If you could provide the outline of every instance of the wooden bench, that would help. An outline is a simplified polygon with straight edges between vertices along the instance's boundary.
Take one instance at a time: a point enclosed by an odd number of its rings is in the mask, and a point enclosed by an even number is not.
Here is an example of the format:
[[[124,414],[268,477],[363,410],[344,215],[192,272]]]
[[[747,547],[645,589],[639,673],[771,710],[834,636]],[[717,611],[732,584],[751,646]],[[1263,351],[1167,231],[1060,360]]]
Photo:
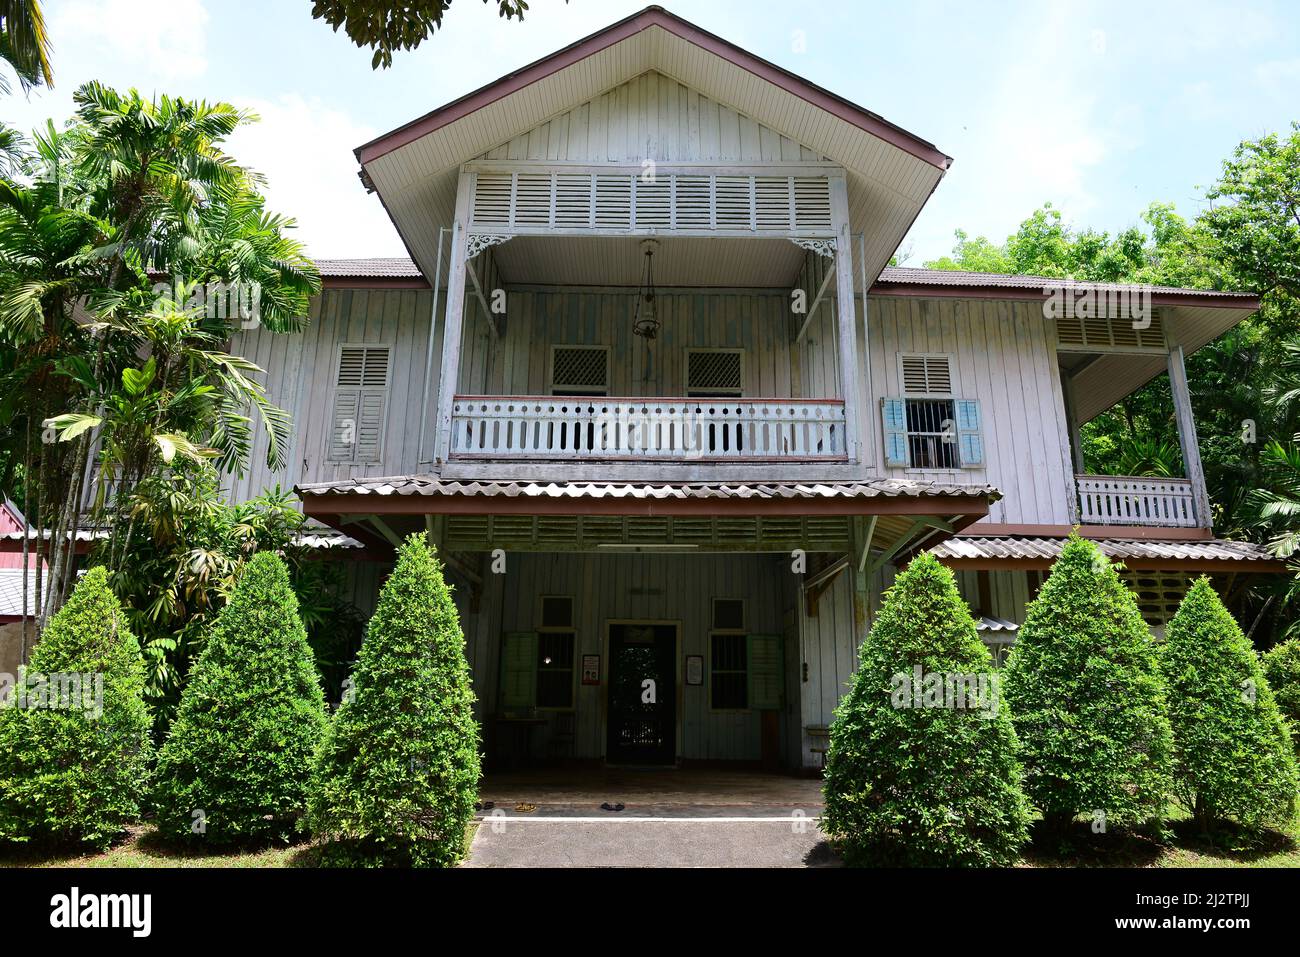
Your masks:
[[[825,725],[810,725],[805,727],[805,734],[812,742],[809,748],[810,752],[820,756],[820,766],[824,770],[826,762],[826,755],[829,749],[829,727]]]

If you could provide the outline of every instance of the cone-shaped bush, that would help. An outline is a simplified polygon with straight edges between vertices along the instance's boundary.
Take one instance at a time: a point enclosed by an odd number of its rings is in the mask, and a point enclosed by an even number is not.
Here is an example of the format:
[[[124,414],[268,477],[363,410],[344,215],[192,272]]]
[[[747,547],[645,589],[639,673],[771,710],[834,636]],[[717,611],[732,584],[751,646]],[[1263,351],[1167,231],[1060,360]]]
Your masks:
[[[823,830],[839,844],[849,863],[924,865],[1004,865],[1014,861],[1027,833],[1028,807],[1021,789],[1014,731],[1000,699],[991,660],[950,572],[930,555],[920,555],[899,575],[860,651],[860,665],[849,692],[835,712],[825,773]]]
[[[1255,651],[1204,576],[1194,583],[1167,627],[1165,644],[1159,656],[1166,683],[1174,742],[1174,790],[1179,800],[1192,810],[1204,830],[1211,830],[1215,823],[1230,818],[1247,827],[1290,823],[1296,809],[1297,773],[1290,737]]]
[[[1130,826],[1152,821],[1163,813],[1170,787],[1171,733],[1155,643],[1131,593],[1097,545],[1071,535],[1045,584],[1030,606],[1003,673],[1003,690],[1020,742],[1026,794],[1051,826],[1060,827],[1080,813],[1110,825]]]
[[[0,840],[63,843],[79,842],[103,850],[140,816],[152,754],[149,733],[151,718],[143,699],[144,668],[138,643],[127,627],[123,610],[110,588],[105,568],[87,571],[62,609],[51,618],[26,670],[0,707]]]
[[[1296,753],[1300,756],[1300,639],[1293,638],[1277,645],[1263,656],[1263,666],[1266,679],[1283,716],[1287,721]]]
[[[273,552],[261,552],[247,563],[189,675],[174,722],[159,756],[154,801],[160,832],[169,837],[219,845],[287,838],[298,828],[304,815],[313,759],[327,726],[323,694],[285,563]]]
[[[351,681],[319,755],[310,803],[312,831],[332,843],[326,849],[327,860],[364,866],[449,866],[458,860],[476,799],[479,778],[478,729],[472,710],[474,699],[458,615],[433,550],[421,535],[412,535],[399,550],[395,568],[384,586],[366,634]]]

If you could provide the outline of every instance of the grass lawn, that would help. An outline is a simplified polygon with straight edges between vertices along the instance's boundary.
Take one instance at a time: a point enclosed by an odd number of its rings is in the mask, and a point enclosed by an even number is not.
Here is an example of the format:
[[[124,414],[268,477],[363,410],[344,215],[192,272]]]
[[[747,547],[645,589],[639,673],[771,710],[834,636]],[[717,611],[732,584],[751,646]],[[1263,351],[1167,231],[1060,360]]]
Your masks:
[[[1047,840],[1040,833],[1025,852],[1024,866],[1040,867],[1300,867],[1300,821],[1284,832],[1272,832],[1262,840],[1249,841],[1229,835],[1216,843],[1205,840],[1186,819],[1173,821],[1171,838],[1164,844],[1140,835],[1094,835],[1083,822],[1064,840]],[[133,829],[125,841],[104,853],[43,852],[27,848],[0,848],[0,867],[318,867],[313,842],[212,855],[178,848],[159,839],[150,825],[142,825]],[[467,851],[477,825],[473,823],[467,828],[465,846]]]

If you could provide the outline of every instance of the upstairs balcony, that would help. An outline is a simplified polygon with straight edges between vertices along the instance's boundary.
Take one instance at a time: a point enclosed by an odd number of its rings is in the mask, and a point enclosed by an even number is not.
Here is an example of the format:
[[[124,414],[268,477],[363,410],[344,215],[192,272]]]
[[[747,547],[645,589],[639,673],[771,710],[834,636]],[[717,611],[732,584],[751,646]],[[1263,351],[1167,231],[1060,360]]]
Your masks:
[[[458,395],[453,399],[451,459],[627,461],[782,462],[812,461],[847,462],[844,401],[835,399],[760,398],[485,396]]]
[[[1145,526],[1191,528],[1201,527],[1196,510],[1196,496],[1192,481],[1188,479],[1089,475],[1076,475],[1080,524],[1088,525]]]

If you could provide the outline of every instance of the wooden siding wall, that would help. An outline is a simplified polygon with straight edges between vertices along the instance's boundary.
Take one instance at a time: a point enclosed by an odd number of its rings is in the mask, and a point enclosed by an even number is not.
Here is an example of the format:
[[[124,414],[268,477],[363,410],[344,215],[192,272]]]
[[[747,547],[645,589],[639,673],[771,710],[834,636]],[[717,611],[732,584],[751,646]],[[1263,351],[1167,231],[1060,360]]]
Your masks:
[[[482,319],[467,319],[462,349],[458,393],[546,395],[552,344],[610,346],[610,394],[618,396],[683,396],[685,392],[686,348],[743,348],[744,391],[748,396],[826,398],[839,396],[835,325],[832,312],[824,303],[798,347],[791,345],[790,295],[787,291],[747,290],[716,292],[701,290],[660,290],[656,299],[662,327],[658,339],[649,347],[653,357],[651,380],[646,379],[646,343],[631,332],[637,291],[612,288],[601,291],[533,287],[508,292],[506,336],[496,341]]]
[[[608,677],[607,621],[625,619],[680,621],[678,667],[683,673],[687,654],[705,657],[705,684],[687,687],[679,675],[679,757],[689,760],[758,760],[760,756],[760,712],[712,712],[708,706],[708,638],[712,597],[731,597],[745,599],[746,628],[754,634],[783,634],[794,603],[794,576],[786,572],[785,555],[652,555],[546,554],[509,555],[506,575],[487,575],[477,615],[466,616],[467,651],[474,678],[479,720],[496,711],[502,634],[537,629],[540,595],[573,595],[577,630],[576,668],[583,654],[601,654],[602,678]],[[599,759],[605,754],[606,683],[597,686],[577,685],[573,758]],[[790,731],[798,721],[797,641],[792,628],[786,642],[786,706],[782,721],[783,753],[790,754]],[[551,725],[535,737],[533,746],[540,755],[548,750]]]
[[[231,350],[252,360],[264,370],[269,400],[292,413],[293,427],[286,467],[273,471],[266,467],[266,437],[259,434],[254,445],[247,474],[229,480],[231,497],[240,502],[278,485],[287,490],[297,483],[422,471],[420,460],[432,457],[432,433],[428,434],[423,456],[417,448],[427,346],[432,320],[432,293],[428,290],[378,289],[328,289],[313,300],[309,321],[303,333],[279,334],[260,329],[236,334]],[[346,343],[386,344],[393,350],[382,462],[352,465],[326,462],[339,345]],[[443,297],[440,297],[427,413],[431,420],[437,400]]]
[[[728,107],[660,73],[647,72],[482,154],[480,159],[589,162],[696,161],[787,162],[823,161],[823,157]]]
[[[876,467],[889,477],[973,484],[991,484],[1000,489],[1004,498],[991,506],[988,522],[1024,524],[1069,524],[1073,477],[1054,338],[1038,304],[977,300],[868,298],[872,395],[865,402],[862,427],[869,432],[863,446],[873,450]],[[958,398],[980,399],[986,468],[924,471],[882,467],[880,398],[902,395],[897,362],[898,352],[949,353],[952,357],[953,389]]]

